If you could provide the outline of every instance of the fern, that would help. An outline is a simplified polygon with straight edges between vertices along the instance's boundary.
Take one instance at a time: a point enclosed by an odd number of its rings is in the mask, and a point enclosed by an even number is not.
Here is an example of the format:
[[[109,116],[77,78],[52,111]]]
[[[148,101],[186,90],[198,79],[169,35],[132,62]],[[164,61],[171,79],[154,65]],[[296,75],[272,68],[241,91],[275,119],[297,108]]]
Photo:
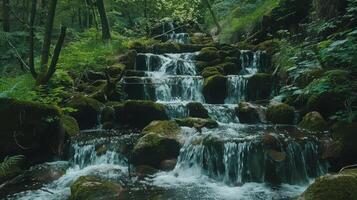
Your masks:
[[[22,155],[15,155],[17,156],[5,157],[5,158],[1,164],[0,162],[0,177],[3,177],[8,175],[13,171],[12,169],[17,165],[24,160],[25,157]]]

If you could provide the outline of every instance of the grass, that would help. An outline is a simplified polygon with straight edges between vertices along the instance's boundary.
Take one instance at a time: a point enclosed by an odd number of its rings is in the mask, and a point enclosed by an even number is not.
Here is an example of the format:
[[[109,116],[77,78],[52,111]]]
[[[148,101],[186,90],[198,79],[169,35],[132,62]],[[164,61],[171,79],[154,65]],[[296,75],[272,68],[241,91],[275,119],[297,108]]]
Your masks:
[[[0,80],[0,98],[13,98],[21,100],[25,100],[29,101],[33,100],[37,98],[37,96],[36,92],[34,92],[35,85],[35,81],[30,74],[24,74],[26,75],[21,75],[13,77],[2,77]]]

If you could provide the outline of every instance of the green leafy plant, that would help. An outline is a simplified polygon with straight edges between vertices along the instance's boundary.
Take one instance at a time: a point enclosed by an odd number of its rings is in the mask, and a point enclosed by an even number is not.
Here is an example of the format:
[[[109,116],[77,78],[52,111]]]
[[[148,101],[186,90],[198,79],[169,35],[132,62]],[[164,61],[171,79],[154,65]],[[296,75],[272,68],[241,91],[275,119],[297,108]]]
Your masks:
[[[15,155],[17,156],[5,157],[3,161],[3,162],[0,163],[0,177],[3,177],[7,176],[15,170],[18,170],[14,168],[18,168],[19,163],[21,163],[24,159],[25,157],[22,155]]]

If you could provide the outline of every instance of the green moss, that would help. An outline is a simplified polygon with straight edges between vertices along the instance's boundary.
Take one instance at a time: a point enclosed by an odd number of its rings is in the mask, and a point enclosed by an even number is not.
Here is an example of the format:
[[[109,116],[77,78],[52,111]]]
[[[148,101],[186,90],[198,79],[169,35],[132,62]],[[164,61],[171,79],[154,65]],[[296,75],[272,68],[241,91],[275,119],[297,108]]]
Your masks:
[[[219,66],[215,66],[217,67],[208,67],[204,68],[201,74],[204,78],[206,78],[216,75],[223,75],[223,69]]]
[[[189,127],[194,128],[192,127],[200,126],[208,128],[216,128],[218,127],[218,123],[215,121],[211,119],[192,118],[185,118],[183,119],[175,119],[176,122],[181,126]]]
[[[226,77],[219,75],[214,75],[216,76],[212,76],[205,79],[203,89],[203,93],[205,97],[207,103],[211,103],[216,104],[224,103],[224,101],[227,95],[227,86],[226,88],[227,81]]]
[[[221,67],[224,71],[225,75],[238,75],[241,70],[241,66],[239,65],[234,64],[236,63],[227,62],[225,63],[220,64]]]
[[[201,103],[197,102],[191,102],[186,106],[189,112],[189,117],[204,118],[209,118],[208,112]]]
[[[169,137],[176,138],[180,132],[180,128],[176,122],[175,121],[171,121],[165,120],[167,121],[154,121],[144,128],[142,132],[145,134],[153,133],[165,136],[165,137]]]
[[[269,55],[274,55],[274,54],[279,52],[280,50],[281,41],[277,39],[273,39],[271,40],[267,40],[263,42],[260,43],[254,47],[254,50],[266,51]]]
[[[293,124],[295,116],[294,108],[289,106],[289,105],[283,103],[279,103],[279,104],[272,105],[268,107],[267,112],[267,117],[268,121],[269,121],[276,124]]]
[[[307,130],[320,132],[325,131],[328,129],[328,125],[327,123],[321,115],[317,112],[311,112],[307,114],[306,114],[303,119],[299,124],[299,127]]]
[[[264,73],[257,73],[248,79],[247,88],[248,94],[248,99],[251,100],[261,100],[266,99],[271,96],[270,95],[272,90],[273,84],[273,79],[272,75]]]
[[[119,184],[108,181],[101,180],[100,178],[93,176],[83,176],[79,178],[71,185],[71,194],[70,199],[73,200],[93,200],[102,199],[111,200],[118,199],[123,190],[122,186],[119,185]]]
[[[79,126],[77,122],[73,117],[67,115],[63,115],[61,119],[63,126],[67,134],[67,135],[71,137],[76,135],[79,134],[80,128],[79,130]]]
[[[218,54],[218,49],[214,47],[208,47],[201,49],[201,50],[199,54],[196,59],[199,61],[205,61],[207,62],[212,61],[216,59],[219,59],[220,57],[219,52]]]
[[[357,128],[357,123],[339,122],[338,122],[332,126],[332,134],[334,141],[336,141],[338,145],[338,149],[340,154],[339,156],[340,164],[341,162],[343,166],[344,165],[354,164],[357,153],[357,146],[354,141],[357,141],[357,136],[356,132]]]

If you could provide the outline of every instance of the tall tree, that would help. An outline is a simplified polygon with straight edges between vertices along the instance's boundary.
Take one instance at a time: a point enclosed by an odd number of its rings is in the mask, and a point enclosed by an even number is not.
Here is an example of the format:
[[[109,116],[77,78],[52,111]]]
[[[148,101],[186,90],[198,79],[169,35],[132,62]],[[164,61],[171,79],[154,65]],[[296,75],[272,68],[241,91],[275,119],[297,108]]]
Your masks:
[[[100,16],[102,27],[102,39],[105,40],[110,40],[111,38],[110,30],[109,25],[108,19],[105,8],[103,0],[96,0],[96,7],[97,5],[98,12]]]
[[[221,31],[222,29],[220,25],[217,17],[211,6],[210,0],[204,0],[205,3],[210,13],[217,28],[217,36]]]
[[[9,2],[10,4],[9,0],[3,0],[3,31],[6,32],[10,32],[10,23],[9,8]]]

